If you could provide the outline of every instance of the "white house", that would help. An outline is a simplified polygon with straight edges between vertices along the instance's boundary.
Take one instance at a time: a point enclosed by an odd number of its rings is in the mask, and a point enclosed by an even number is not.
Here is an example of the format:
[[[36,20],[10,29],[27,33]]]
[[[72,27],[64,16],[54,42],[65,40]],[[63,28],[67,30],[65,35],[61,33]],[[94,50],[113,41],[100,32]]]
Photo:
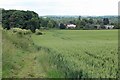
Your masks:
[[[114,27],[114,25],[95,25],[94,28],[97,29],[113,29]]]
[[[105,29],[113,29],[114,27],[114,25],[104,25]]]
[[[76,25],[72,24],[69,24],[65,27],[68,28],[76,28]]]

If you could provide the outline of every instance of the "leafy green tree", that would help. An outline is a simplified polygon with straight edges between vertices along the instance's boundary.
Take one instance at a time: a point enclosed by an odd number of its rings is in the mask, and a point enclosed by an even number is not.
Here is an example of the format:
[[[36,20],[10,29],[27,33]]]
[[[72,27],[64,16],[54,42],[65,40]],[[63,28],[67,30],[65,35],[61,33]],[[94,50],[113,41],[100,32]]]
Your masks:
[[[91,18],[87,21],[91,24],[95,23],[94,22],[92,18]]]
[[[34,18],[32,18],[32,19],[26,22],[26,29],[30,29],[34,34],[35,32],[35,30],[39,28],[39,20]]]
[[[108,18],[104,18],[103,21],[104,26],[105,25],[109,24],[109,19]]]
[[[60,29],[65,29],[67,27],[62,23],[60,23]]]
[[[12,14],[14,11],[17,11],[15,10],[8,10],[2,9],[2,27],[5,29],[9,30],[11,28],[9,22],[10,24],[9,18]]]
[[[81,21],[80,20],[76,20],[75,23],[77,26],[76,28],[79,29],[81,28]]]
[[[103,24],[102,22],[102,20],[98,20],[97,19],[96,24],[100,24],[98,25]]]
[[[25,18],[24,20],[25,13],[21,11],[17,11],[13,12],[14,13],[10,16],[9,20],[10,22],[10,26],[13,27],[17,27],[22,28],[24,26],[24,22]]]
[[[5,10],[3,9],[2,13],[3,13],[2,17],[3,21],[2,19],[3,27],[4,28],[10,29],[11,27],[15,27],[25,29],[29,29],[33,32],[35,32],[35,29],[39,29],[40,27],[39,17],[38,14],[33,11],[28,11],[14,10]]]
[[[82,26],[86,26],[87,22],[88,23],[87,19],[82,19],[81,24]]]
[[[114,25],[114,29],[120,29],[120,23],[114,22],[116,23],[111,23],[111,25]]]
[[[10,29],[9,22],[8,20],[4,20],[3,19],[2,24],[3,29],[5,29],[9,30]]]
[[[53,28],[53,24],[50,20],[47,25],[48,28]]]
[[[44,19],[40,18],[40,23],[41,27],[45,27],[46,28],[49,21],[48,19]]]
[[[79,16],[78,20],[81,20],[81,16]]]
[[[52,20],[53,26],[53,28],[58,28],[58,25],[56,21]]]

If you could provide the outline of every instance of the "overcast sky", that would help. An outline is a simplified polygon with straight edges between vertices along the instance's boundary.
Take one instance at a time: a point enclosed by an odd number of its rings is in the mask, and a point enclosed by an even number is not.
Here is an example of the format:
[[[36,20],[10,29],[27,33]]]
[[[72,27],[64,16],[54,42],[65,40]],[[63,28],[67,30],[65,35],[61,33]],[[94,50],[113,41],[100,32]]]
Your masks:
[[[110,15],[118,15],[118,1],[120,0],[0,0],[0,8],[9,9],[27,10],[31,10],[37,12],[40,16],[47,15],[86,15],[93,16]]]

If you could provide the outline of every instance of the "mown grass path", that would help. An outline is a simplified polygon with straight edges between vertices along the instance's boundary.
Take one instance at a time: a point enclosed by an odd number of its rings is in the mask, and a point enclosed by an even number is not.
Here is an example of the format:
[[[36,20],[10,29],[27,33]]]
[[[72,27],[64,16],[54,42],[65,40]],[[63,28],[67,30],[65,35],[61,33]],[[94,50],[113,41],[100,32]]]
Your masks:
[[[45,71],[43,71],[44,69],[42,68],[45,68],[41,66],[43,65],[39,63],[37,59],[38,56],[39,58],[39,54],[37,53],[30,53],[30,54],[25,56],[22,60],[23,61],[25,65],[24,66],[21,70],[20,73],[19,72],[17,76],[22,77],[20,78],[25,77],[26,79],[26,77],[30,78],[31,77],[40,78],[45,77]]]

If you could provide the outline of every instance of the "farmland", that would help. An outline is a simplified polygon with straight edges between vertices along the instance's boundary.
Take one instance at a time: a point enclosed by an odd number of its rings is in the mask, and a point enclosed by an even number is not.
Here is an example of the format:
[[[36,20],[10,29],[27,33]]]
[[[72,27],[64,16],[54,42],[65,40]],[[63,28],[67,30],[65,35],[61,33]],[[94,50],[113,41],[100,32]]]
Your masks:
[[[32,34],[22,35],[22,36],[16,33],[14,33],[10,30],[11,31],[5,31],[4,29],[3,34],[3,77],[15,77],[19,78],[24,77],[33,77],[38,78],[42,77],[46,78],[65,78],[63,77],[70,78],[116,78],[116,76],[118,68],[118,40],[118,31],[116,30],[42,30],[43,35],[38,35],[31,33]]]

